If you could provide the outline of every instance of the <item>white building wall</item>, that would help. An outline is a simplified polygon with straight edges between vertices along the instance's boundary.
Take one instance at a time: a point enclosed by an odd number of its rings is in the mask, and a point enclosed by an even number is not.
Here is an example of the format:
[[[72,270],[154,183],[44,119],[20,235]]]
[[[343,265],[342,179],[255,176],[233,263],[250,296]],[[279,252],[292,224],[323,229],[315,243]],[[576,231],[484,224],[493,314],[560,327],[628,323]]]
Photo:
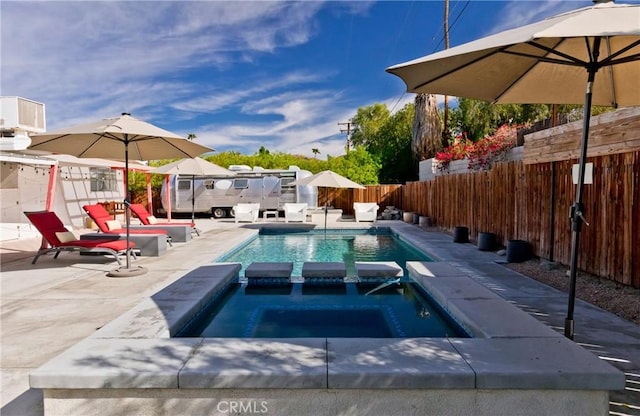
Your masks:
[[[443,170],[438,169],[438,162],[433,158],[419,162],[419,181],[428,181],[432,180],[437,176],[472,172],[468,168],[468,160],[466,159],[452,161],[447,169]],[[511,161],[522,160],[523,147],[522,146],[516,147],[510,150],[506,153],[504,161]]]
[[[45,210],[48,187],[50,166],[44,165],[33,165],[14,162],[2,162],[0,174],[0,241],[37,237],[39,234],[23,214],[26,211],[36,211]],[[53,210],[67,227],[75,229],[86,228],[86,217],[82,205],[106,201],[122,201],[124,197],[123,170],[114,170],[118,185],[114,191],[91,191],[90,168],[86,166],[57,166],[58,172],[54,197]]]

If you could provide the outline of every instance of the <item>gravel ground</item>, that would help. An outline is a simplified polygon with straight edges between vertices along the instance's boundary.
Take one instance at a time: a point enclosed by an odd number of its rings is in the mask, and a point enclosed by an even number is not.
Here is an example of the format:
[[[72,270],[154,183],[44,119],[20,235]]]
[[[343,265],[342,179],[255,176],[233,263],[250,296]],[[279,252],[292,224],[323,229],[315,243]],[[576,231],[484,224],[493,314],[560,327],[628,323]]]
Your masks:
[[[627,320],[640,325],[640,290],[605,279],[579,272],[576,285],[576,297],[613,313]],[[569,286],[568,267],[551,263],[538,259],[533,259],[522,263],[508,263],[507,267],[562,291],[568,292]]]

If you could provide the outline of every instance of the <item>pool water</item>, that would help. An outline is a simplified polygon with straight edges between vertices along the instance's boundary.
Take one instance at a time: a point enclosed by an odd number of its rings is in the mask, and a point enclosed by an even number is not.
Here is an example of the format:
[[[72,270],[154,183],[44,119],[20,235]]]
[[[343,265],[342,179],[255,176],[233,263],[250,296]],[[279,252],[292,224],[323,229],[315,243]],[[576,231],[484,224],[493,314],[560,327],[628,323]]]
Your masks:
[[[345,262],[347,269],[347,276],[355,277],[355,261],[395,261],[404,269],[405,275],[409,275],[405,268],[406,261],[432,261],[429,257],[409,244],[401,240],[391,233],[388,228],[375,228],[368,230],[341,230],[311,231],[288,233],[278,230],[263,231],[254,239],[240,248],[231,252],[216,260],[220,262],[238,262],[243,265],[239,275],[244,276],[244,270],[253,262],[294,262],[292,276],[301,276],[302,264],[306,261],[329,262]]]
[[[428,296],[416,283],[405,283],[393,284],[369,293],[378,286],[374,284],[349,283],[335,286],[313,286],[297,283],[281,286],[254,286],[238,283],[228,285],[226,292],[202,311],[199,317],[184,328],[177,336],[188,337],[294,338],[304,337],[391,338],[424,337],[464,337],[468,336],[454,321],[428,300]]]

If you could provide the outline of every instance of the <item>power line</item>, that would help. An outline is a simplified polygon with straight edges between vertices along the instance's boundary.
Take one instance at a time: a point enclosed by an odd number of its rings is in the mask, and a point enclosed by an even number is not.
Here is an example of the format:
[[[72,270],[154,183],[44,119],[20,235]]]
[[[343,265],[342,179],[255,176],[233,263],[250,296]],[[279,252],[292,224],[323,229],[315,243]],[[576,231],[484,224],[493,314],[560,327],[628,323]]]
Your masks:
[[[449,26],[449,33],[451,33],[451,29],[453,29],[458,21],[469,5],[471,1],[472,0],[467,0],[464,5],[462,9],[458,14],[453,21]],[[432,52],[436,52],[444,40],[445,38],[445,34],[443,34],[442,37]],[[455,9],[459,3],[456,3],[456,7],[455,5],[454,10],[455,12]]]
[[[453,21],[449,26],[448,32],[451,33],[451,31],[455,26],[458,21],[464,13],[472,0],[466,0],[463,7],[460,11],[456,16]],[[433,50],[432,53],[437,51],[437,50],[445,39],[446,34],[442,34],[442,36]],[[392,113],[406,93],[407,92],[402,92],[398,99],[391,110]],[[457,9],[461,2],[456,2],[453,9],[453,13]],[[433,43],[438,35],[437,31],[433,36],[430,43]],[[411,6],[414,5],[412,1]],[[406,21],[406,15],[405,18]]]

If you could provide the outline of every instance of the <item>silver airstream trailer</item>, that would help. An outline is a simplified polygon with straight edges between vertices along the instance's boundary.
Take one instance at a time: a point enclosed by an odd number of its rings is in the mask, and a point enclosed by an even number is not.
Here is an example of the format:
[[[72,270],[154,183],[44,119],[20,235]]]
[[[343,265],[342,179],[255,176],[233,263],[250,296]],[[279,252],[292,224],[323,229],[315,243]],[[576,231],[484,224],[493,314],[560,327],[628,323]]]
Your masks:
[[[228,168],[237,175],[233,177],[196,176],[193,181],[190,175],[172,175],[169,179],[170,207],[172,213],[192,213],[192,194],[195,195],[194,212],[199,213],[211,213],[214,218],[234,217],[233,208],[237,203],[259,203],[261,211],[268,210],[282,210],[283,203],[307,203],[311,209],[317,207],[317,188],[310,186],[297,186],[291,184],[296,180],[311,176],[311,172],[292,166],[285,170],[254,168],[244,165],[233,165]],[[167,212],[166,200],[167,186],[164,182],[161,191],[162,209]],[[193,185],[195,193],[191,191]]]

